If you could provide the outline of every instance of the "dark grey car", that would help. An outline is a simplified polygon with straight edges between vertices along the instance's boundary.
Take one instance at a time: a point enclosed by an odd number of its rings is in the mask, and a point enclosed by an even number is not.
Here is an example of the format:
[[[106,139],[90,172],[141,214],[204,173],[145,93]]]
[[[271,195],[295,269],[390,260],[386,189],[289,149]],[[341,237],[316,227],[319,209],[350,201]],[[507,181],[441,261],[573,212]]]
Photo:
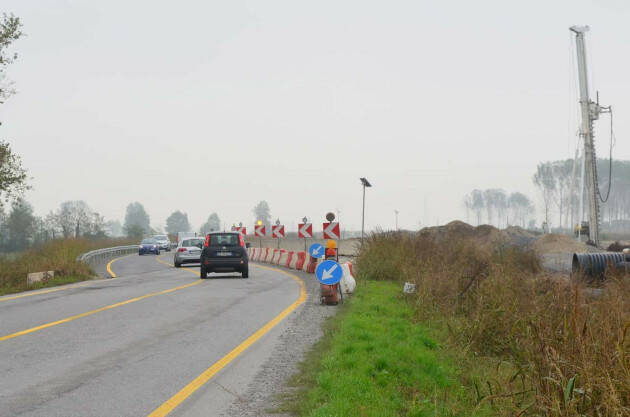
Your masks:
[[[214,232],[206,235],[203,248],[200,259],[200,276],[202,279],[207,278],[209,273],[216,272],[240,272],[243,278],[248,278],[248,256],[245,243],[241,234],[237,232]]]

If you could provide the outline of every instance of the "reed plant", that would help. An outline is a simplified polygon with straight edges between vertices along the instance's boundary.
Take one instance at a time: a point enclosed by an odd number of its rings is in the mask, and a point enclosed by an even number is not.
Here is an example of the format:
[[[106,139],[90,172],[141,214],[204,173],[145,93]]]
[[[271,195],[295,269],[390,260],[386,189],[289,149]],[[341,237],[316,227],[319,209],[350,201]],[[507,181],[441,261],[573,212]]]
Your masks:
[[[592,288],[566,275],[549,273],[542,270],[537,256],[530,248],[505,245],[499,242],[488,245],[455,236],[438,239],[428,235],[390,232],[374,234],[365,241],[358,258],[359,283],[364,279],[411,282],[416,285],[416,293],[405,300],[414,306],[416,319],[445,331],[448,348],[455,351],[462,368],[462,380],[475,395],[478,407],[485,407],[489,402],[497,411],[497,415],[566,416],[630,416],[630,284],[625,276],[608,276],[601,287]],[[490,371],[468,375],[465,369],[473,369],[478,363],[491,364]]]

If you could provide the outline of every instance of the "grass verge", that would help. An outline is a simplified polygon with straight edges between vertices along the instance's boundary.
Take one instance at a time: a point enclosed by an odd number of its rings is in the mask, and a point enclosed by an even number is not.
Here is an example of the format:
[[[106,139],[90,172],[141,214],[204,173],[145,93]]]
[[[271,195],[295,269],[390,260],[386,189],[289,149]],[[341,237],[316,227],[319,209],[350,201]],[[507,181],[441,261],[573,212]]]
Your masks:
[[[95,275],[88,265],[76,262],[76,258],[80,254],[96,249],[124,245],[129,242],[112,239],[94,240],[78,239],[62,239],[51,241],[45,244],[20,253],[5,257],[0,257],[0,295],[65,284],[85,280]],[[50,270],[56,271],[55,278],[29,286],[26,282],[27,274],[33,272],[48,271]]]
[[[480,416],[489,415],[487,406],[475,407],[475,399],[471,392],[463,387],[453,361],[447,357],[432,335],[435,331],[414,321],[415,312],[401,294],[401,286],[396,283],[383,281],[367,281],[361,283],[356,293],[324,330],[324,335],[301,365],[300,372],[294,376],[290,384],[298,388],[288,397],[286,411],[303,416],[372,416],[376,417],[397,416]]]

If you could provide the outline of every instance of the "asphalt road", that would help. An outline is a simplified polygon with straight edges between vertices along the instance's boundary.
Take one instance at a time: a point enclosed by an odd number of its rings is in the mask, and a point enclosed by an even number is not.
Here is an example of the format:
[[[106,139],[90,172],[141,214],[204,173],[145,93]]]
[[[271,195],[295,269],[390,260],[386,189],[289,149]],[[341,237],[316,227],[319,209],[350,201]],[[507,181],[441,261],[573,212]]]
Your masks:
[[[198,266],[179,270],[158,261],[171,262],[173,253],[163,253],[160,257],[131,255],[117,260],[110,266],[118,278],[90,281],[33,293],[27,296],[15,295],[0,297],[0,416],[109,416],[148,416],[176,394],[170,405],[161,409],[173,416],[211,416],[223,414],[234,401],[243,401],[242,395],[261,367],[273,354],[287,317],[297,313],[305,296],[299,278],[265,266],[250,265],[250,279],[242,279],[239,274],[222,274],[213,279],[198,280]],[[202,379],[196,386],[184,388],[205,372],[207,381]],[[278,323],[264,334],[265,327],[274,317]]]

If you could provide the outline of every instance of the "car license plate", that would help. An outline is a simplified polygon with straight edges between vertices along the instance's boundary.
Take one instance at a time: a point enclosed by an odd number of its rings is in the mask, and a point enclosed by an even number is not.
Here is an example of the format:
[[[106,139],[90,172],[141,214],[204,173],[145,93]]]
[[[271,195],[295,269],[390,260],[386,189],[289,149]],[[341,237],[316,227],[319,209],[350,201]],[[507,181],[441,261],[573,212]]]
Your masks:
[[[228,256],[232,256],[232,252],[217,252],[217,256],[221,256],[224,257]]]
[[[191,254],[199,254],[200,252],[200,250],[193,250],[188,252]]]

